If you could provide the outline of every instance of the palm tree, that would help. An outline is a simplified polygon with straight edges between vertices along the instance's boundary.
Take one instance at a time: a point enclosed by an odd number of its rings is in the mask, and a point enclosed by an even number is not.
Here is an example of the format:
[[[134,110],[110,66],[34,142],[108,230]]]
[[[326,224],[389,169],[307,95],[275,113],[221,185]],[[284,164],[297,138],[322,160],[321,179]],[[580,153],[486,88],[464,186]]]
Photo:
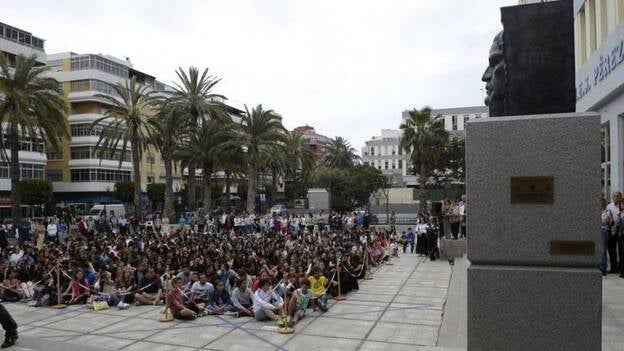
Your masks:
[[[327,144],[325,148],[325,165],[330,167],[339,168],[350,168],[357,164],[360,158],[356,153],[355,149],[351,145],[345,138],[338,136]]]
[[[135,216],[139,217],[141,206],[141,187],[140,164],[143,153],[153,139],[153,125],[148,121],[153,117],[156,100],[155,93],[150,86],[138,84],[133,76],[130,80],[126,80],[124,84],[120,83],[110,85],[114,91],[113,95],[98,94],[97,96],[105,100],[112,106],[103,117],[99,118],[93,122],[92,128],[101,127],[102,131],[96,146],[101,158],[108,153],[111,157],[119,152],[119,167],[130,147],[133,170],[134,194],[133,202],[135,209]]]
[[[22,55],[16,56],[15,67],[10,67],[7,56],[0,54],[0,123],[6,127],[7,139],[0,138],[0,143],[4,159],[10,158],[11,197],[12,203],[12,217],[15,224],[21,218],[20,201],[17,187],[20,179],[19,156],[19,147],[22,140],[42,138],[48,145],[58,148],[63,140],[69,137],[69,130],[66,116],[69,111],[69,106],[63,96],[63,92],[57,80],[44,76],[48,68],[36,66],[36,56],[26,57]],[[7,147],[11,151],[9,156],[6,151]]]
[[[165,199],[163,211],[163,216],[169,218],[172,224],[175,220],[173,181],[174,154],[184,129],[184,121],[187,121],[184,111],[174,106],[164,104],[159,108],[159,112],[155,117],[148,120],[153,132],[152,136],[153,138],[152,142],[159,150],[165,166]]]
[[[224,171],[225,181],[225,200],[224,209],[226,213],[230,213],[231,199],[231,188],[232,178],[242,179],[246,170],[245,163],[245,155],[240,145],[230,143],[229,145],[225,144],[221,151],[220,149],[217,161],[217,165],[218,169],[222,169]]]
[[[211,119],[229,123],[232,114],[236,114],[237,110],[223,103],[228,99],[225,96],[213,93],[213,88],[219,83],[221,79],[209,74],[207,68],[200,74],[199,68],[194,67],[190,67],[187,74],[180,66],[176,72],[180,83],[175,83],[175,88],[170,98],[170,103],[180,106],[188,115],[190,125],[195,127],[199,125],[201,120],[207,119]],[[196,189],[195,173],[196,165],[192,163],[188,163],[188,205],[191,210],[195,209],[196,205],[195,193]],[[190,131],[196,130],[191,128]]]
[[[248,187],[246,208],[249,213],[253,213],[255,209],[255,203],[257,176],[261,152],[266,147],[270,145],[278,145],[285,141],[285,130],[280,117],[272,110],[264,110],[261,104],[249,111],[246,105],[245,107],[246,113],[242,115],[238,134],[236,141],[246,148]]]
[[[285,149],[287,157],[288,173],[289,177],[295,177],[299,173],[306,173],[312,170],[315,165],[315,156],[311,149],[306,145],[301,133],[291,131],[293,132],[286,132]]]
[[[402,131],[402,136],[399,147],[407,153],[410,153],[410,158],[415,170],[419,177],[420,199],[420,206],[421,210],[426,208],[427,194],[427,183],[432,171],[434,170],[441,160],[444,146],[449,141],[449,134],[444,128],[444,121],[441,115],[435,116],[431,114],[432,110],[428,106],[420,110],[414,109],[408,112],[408,118],[399,126]]]
[[[270,197],[271,203],[274,201],[274,195],[278,187],[278,176],[286,173],[290,167],[285,144],[280,143],[276,144],[265,145],[260,148],[258,163],[258,169],[264,174],[270,173],[271,175],[272,192]]]
[[[211,207],[211,177],[216,169],[217,161],[221,151],[229,146],[228,142],[234,138],[233,131],[231,124],[224,124],[218,121],[212,120],[207,120],[202,122],[198,129],[193,133],[189,133],[187,138],[176,153],[176,158],[184,159],[188,164],[192,163],[202,166],[203,180],[203,207],[204,213],[210,213]]]

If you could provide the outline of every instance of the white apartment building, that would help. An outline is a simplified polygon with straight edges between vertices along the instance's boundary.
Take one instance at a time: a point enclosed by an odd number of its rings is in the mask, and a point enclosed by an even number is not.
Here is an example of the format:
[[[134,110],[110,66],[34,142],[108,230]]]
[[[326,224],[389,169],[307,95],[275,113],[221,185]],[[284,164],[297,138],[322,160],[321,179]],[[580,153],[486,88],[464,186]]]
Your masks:
[[[607,197],[611,191],[624,191],[624,5],[624,0],[574,0],[575,26],[576,81],[577,87],[577,111],[592,111],[597,112],[601,115],[602,127],[602,151],[603,191]]]
[[[0,55],[4,55],[9,60],[9,64],[12,65],[16,56],[21,55],[30,56],[34,54],[39,65],[45,65],[46,61],[46,54],[44,50],[44,40],[33,35],[29,32],[0,22]],[[45,179],[45,174],[46,156],[44,150],[44,144],[42,139],[38,138],[28,140],[22,140],[19,153],[20,171],[21,179]],[[8,160],[0,159],[0,208],[5,208],[10,207],[11,203],[10,198],[10,173]],[[6,150],[6,156],[10,157],[10,150]]]
[[[469,106],[467,107],[445,108],[432,110],[432,115],[439,115],[443,118],[445,130],[460,136],[464,136],[465,123],[471,119],[478,119],[488,117],[489,109],[485,106]],[[408,111],[404,111],[402,115],[403,122],[408,117]]]

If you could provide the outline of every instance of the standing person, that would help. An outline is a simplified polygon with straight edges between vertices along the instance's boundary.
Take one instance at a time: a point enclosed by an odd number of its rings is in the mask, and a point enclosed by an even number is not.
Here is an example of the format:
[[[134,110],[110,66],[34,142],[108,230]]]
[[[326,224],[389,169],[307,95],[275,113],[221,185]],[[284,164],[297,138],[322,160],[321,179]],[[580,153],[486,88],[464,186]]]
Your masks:
[[[622,196],[621,192],[617,191],[612,193],[612,202],[608,205],[606,209],[610,212],[611,217],[613,220],[609,228],[608,251],[610,262],[610,269],[609,273],[617,273],[619,268],[617,251],[619,238],[618,240],[619,227],[621,223],[620,216],[620,204],[622,201]]]
[[[453,240],[457,240],[458,239],[460,223],[461,216],[460,215],[459,208],[458,204],[454,203],[452,203],[450,208],[449,209],[449,221],[450,223]]]
[[[395,211],[392,211],[391,215],[390,216],[390,229],[391,231],[395,231],[396,225],[396,216]]]
[[[322,208],[317,216],[317,225],[319,232],[322,232],[324,229],[326,224],[325,219],[325,214],[323,209]]]
[[[408,230],[403,243],[403,253],[406,253],[406,249],[409,243],[410,247],[410,252],[413,253],[414,251],[414,247],[415,235],[412,231],[412,230],[411,226]]]
[[[0,306],[0,323],[5,332],[5,339],[0,348],[7,348],[13,346],[16,342],[18,338],[17,325],[15,321],[6,309],[1,303]]]
[[[461,237],[465,239],[466,237],[466,228],[467,210],[466,212],[467,207],[466,194],[462,195],[460,204],[459,209],[459,213],[461,217],[460,219],[461,227]]]
[[[607,208],[607,202],[603,197],[602,200],[601,226],[601,262],[600,269],[604,277],[607,273],[607,257],[609,237],[609,228],[613,222],[613,218],[611,216],[611,212]]]

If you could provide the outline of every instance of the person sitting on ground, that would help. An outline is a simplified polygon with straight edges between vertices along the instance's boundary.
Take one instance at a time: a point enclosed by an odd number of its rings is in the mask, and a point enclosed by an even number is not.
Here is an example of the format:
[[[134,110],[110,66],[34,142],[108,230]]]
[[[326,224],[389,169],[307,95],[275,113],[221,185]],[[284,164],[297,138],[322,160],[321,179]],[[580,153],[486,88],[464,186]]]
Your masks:
[[[187,307],[189,306],[184,304],[184,297],[181,290],[183,284],[180,278],[176,277],[172,279],[172,285],[173,287],[167,296],[167,308],[169,308],[172,314],[175,319],[186,320],[193,320],[197,318],[197,312]]]
[[[272,290],[270,281],[266,279],[262,279],[260,282],[260,287],[254,294],[254,300],[253,307],[255,320],[263,321],[269,318],[274,321],[276,321],[280,319],[284,305],[283,299]]]
[[[312,293],[310,289],[310,285],[308,281],[302,278],[301,283],[301,288],[295,290],[293,293],[289,303],[288,310],[289,314],[288,319],[288,327],[292,328],[299,321],[305,317],[305,311],[308,307],[309,303],[312,298]]]
[[[65,303],[69,304],[85,304],[90,295],[90,289],[89,284],[82,271],[81,270],[77,270],[69,285],[67,289],[63,295],[67,295],[71,289],[71,299]]]
[[[153,268],[149,268],[147,272],[139,284],[139,289],[142,291],[135,294],[134,297],[137,304],[151,305],[155,305],[159,304],[162,296],[162,289],[159,277],[155,273]]]
[[[233,305],[238,313],[238,316],[246,316],[253,317],[253,307],[254,295],[250,288],[246,287],[248,283],[246,279],[237,279],[237,286],[231,293],[231,300]]]
[[[22,299],[24,292],[21,286],[21,282],[17,277],[17,273],[15,270],[11,269],[8,274],[7,278],[3,281],[2,286],[0,289],[0,295],[3,301],[16,302]]]
[[[321,270],[316,266],[313,271],[313,275],[308,277],[308,280],[311,287],[314,300],[312,306],[315,311],[317,306],[322,312],[327,312],[327,299],[325,295],[327,287],[329,283],[325,276],[321,276]]]
[[[217,279],[216,283],[215,288],[212,292],[210,303],[206,307],[207,314],[211,314],[222,315],[226,312],[235,312],[235,308],[232,303],[229,293],[225,290],[225,286],[223,282]]]
[[[207,277],[205,273],[199,274],[199,281],[195,282],[191,288],[190,299],[194,302],[198,304],[204,304],[204,306],[208,305],[210,301],[211,295],[214,290],[214,286],[207,281]]]
[[[117,293],[118,293],[115,282],[111,278],[111,274],[108,272],[104,272],[101,277],[94,286],[95,290],[102,293],[102,296],[105,300],[109,306],[116,306],[120,309],[127,309],[129,306],[129,304],[123,302]]]

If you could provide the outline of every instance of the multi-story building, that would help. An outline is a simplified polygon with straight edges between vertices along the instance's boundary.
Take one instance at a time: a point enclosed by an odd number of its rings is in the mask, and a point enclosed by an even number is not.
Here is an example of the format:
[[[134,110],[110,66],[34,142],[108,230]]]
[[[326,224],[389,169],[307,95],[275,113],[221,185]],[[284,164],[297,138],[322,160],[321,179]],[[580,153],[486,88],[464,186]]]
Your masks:
[[[27,56],[35,55],[37,63],[44,66],[46,62],[46,54],[44,50],[44,40],[33,35],[29,32],[8,25],[0,22],[0,54],[7,58],[10,65],[14,63],[15,57],[21,54]],[[44,144],[42,139],[37,138],[29,140],[22,140],[19,153],[20,171],[20,175],[23,180],[29,178],[42,179],[46,177],[44,171],[46,163],[46,157],[44,151]],[[6,150],[0,154],[0,210],[1,216],[7,215],[11,205],[10,196],[10,191],[11,187],[10,178],[9,163],[7,159],[2,159],[2,155],[10,156],[10,150]]]
[[[45,176],[52,182],[57,200],[67,203],[91,203],[116,201],[112,195],[115,182],[132,179],[132,168],[130,146],[121,160],[121,151],[112,155],[107,153],[103,160],[96,147],[102,129],[91,129],[92,123],[106,114],[110,106],[106,99],[101,98],[100,94],[115,95],[114,91],[108,84],[122,83],[133,77],[141,84],[147,85],[158,91],[164,91],[167,87],[152,76],[134,68],[130,61],[99,54],[78,54],[69,52],[48,55],[48,64],[52,76],[61,83],[71,105],[71,113],[68,117],[71,139],[58,150],[47,148],[48,162]],[[165,181],[164,164],[159,153],[151,146],[144,153],[141,165],[141,184],[145,184]],[[179,188],[181,179],[179,173],[174,176],[174,188]]]
[[[575,24],[575,40],[577,99],[577,111],[594,111],[600,113],[602,124],[602,152],[603,190],[608,199],[610,191],[624,191],[624,47],[624,0],[575,0],[574,4]]]
[[[387,175],[392,175],[392,182],[394,186],[416,185],[416,177],[408,174],[408,168],[411,167],[409,155],[403,152],[399,147],[401,133],[399,130],[387,129],[382,129],[380,136],[374,136],[369,140],[365,142],[365,147],[362,148],[361,152],[363,164],[375,167]]]
[[[320,165],[324,163],[325,151],[325,146],[332,140],[328,137],[317,133],[313,127],[306,125],[294,129],[295,132],[300,133],[305,141],[306,146],[308,146],[312,151],[314,153],[317,165]]]

